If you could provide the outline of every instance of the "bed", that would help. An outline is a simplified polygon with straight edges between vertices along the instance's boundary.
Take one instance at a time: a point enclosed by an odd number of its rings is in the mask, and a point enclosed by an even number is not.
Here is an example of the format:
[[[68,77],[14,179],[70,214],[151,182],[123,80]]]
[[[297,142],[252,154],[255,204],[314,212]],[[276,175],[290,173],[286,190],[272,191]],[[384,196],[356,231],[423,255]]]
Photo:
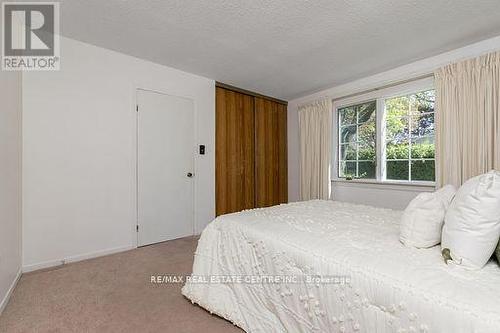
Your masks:
[[[392,210],[332,201],[315,200],[246,211],[220,216],[208,225],[202,234],[196,250],[192,276],[181,291],[189,300],[230,321],[247,332],[500,332],[500,268],[496,262],[490,261],[481,271],[467,271],[459,267],[447,266],[442,259],[439,246],[428,249],[408,248],[399,243],[399,222],[402,212]],[[265,282],[252,280],[256,276],[269,277]]]

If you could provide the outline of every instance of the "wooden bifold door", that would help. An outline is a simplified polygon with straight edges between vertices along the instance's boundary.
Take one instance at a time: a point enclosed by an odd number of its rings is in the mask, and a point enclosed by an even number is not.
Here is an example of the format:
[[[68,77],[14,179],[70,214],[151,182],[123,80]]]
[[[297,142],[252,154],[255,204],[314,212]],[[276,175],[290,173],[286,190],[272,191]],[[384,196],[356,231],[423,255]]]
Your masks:
[[[285,102],[278,101],[239,90],[217,86],[216,91],[216,216],[257,207],[265,207],[287,202],[287,106]]]

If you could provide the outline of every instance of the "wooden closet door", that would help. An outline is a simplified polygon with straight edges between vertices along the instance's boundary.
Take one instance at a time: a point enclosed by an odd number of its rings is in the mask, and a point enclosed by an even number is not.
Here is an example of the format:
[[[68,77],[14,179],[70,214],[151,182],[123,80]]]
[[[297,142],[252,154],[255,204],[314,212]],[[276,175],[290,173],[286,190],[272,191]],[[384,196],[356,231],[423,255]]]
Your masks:
[[[255,207],[255,184],[254,179],[255,175],[254,142],[254,97],[222,88],[216,87],[216,216]]]
[[[255,144],[256,174],[255,178],[256,186],[256,207],[265,207],[288,202],[287,169],[287,106],[264,98],[255,97]]]

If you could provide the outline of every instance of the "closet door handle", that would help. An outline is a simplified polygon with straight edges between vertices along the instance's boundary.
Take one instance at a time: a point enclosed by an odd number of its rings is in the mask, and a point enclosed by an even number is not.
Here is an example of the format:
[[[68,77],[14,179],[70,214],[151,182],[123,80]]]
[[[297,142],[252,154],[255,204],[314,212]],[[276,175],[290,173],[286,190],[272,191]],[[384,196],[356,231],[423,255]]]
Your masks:
[[[188,178],[192,178],[193,177],[193,173],[189,172],[188,171],[187,176]]]

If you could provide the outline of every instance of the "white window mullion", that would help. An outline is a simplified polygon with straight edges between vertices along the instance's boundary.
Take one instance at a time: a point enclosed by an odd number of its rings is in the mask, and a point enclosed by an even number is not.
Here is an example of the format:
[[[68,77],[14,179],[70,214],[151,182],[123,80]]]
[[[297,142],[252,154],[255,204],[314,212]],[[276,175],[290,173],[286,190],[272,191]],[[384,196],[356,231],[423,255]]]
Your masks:
[[[408,154],[408,169],[409,173],[408,177],[408,181],[412,182],[411,174],[412,170],[411,165],[412,167],[412,157],[411,153],[412,147],[412,118],[411,108],[412,104],[412,99],[409,95],[408,102],[409,100],[408,109],[408,128],[409,132],[408,143],[409,144],[408,149],[409,149]]]
[[[359,124],[356,124],[356,140],[355,144],[356,150],[356,169],[355,176],[356,178],[359,177],[359,143],[358,138],[359,128]],[[356,112],[357,116],[358,118],[358,112]],[[357,117],[357,122],[359,121]]]
[[[385,139],[386,135],[385,116],[385,106],[383,98],[378,98],[376,104],[377,102],[376,117],[376,176],[377,180],[382,181],[386,179],[386,148]]]

